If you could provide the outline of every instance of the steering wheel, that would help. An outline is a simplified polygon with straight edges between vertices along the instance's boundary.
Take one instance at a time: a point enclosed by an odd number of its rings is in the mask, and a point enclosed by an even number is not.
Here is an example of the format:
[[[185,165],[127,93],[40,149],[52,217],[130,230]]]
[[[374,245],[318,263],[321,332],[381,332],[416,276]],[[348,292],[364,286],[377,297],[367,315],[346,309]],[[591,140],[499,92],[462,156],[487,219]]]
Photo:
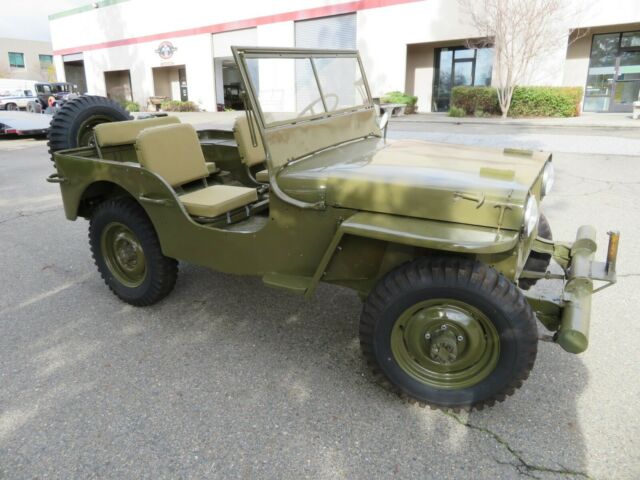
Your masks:
[[[306,116],[307,112],[313,113],[313,108],[317,103],[322,101],[322,97],[319,97],[306,106],[296,117],[299,118]],[[329,98],[332,98],[334,102],[333,106],[330,109],[327,105],[328,110],[331,111],[335,110],[338,105],[339,101],[338,95],[329,93],[324,96],[325,100]]]

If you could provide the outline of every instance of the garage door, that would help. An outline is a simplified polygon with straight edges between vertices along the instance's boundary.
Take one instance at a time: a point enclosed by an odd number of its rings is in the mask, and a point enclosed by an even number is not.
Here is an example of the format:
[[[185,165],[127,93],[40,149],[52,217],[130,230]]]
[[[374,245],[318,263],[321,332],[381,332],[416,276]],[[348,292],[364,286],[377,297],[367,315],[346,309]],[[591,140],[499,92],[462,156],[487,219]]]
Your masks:
[[[345,49],[356,49],[356,14],[348,14],[309,20],[299,21],[295,22],[295,43],[296,47],[305,48]]]

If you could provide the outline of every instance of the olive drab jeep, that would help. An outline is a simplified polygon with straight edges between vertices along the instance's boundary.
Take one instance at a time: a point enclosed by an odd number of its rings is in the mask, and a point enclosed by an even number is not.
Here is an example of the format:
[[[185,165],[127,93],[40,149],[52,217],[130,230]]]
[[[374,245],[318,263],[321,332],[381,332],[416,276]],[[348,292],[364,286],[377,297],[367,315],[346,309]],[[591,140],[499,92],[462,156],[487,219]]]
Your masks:
[[[556,242],[539,205],[553,185],[553,163],[549,153],[440,144],[411,140],[386,142],[386,119],[378,117],[357,51],[247,48],[233,47],[233,54],[242,75],[246,112],[238,117],[232,130],[195,129],[171,116],[134,120],[113,101],[89,95],[68,101],[53,119],[49,142],[56,168],[48,180],[60,184],[67,219],[89,219],[89,243],[100,275],[115,295],[131,305],[146,306],[164,299],[175,285],[180,260],[228,273],[259,276],[266,285],[311,297],[320,281],[353,289],[364,300],[359,330],[362,351],[378,382],[406,399],[442,409],[479,409],[511,396],[528,376],[536,358],[539,321],[565,351],[578,354],[587,348],[593,283],[614,284],[618,233],[611,233],[606,262],[594,262],[596,232],[590,225],[578,228],[574,242]],[[538,280],[560,278],[562,287],[553,295],[530,289]]]

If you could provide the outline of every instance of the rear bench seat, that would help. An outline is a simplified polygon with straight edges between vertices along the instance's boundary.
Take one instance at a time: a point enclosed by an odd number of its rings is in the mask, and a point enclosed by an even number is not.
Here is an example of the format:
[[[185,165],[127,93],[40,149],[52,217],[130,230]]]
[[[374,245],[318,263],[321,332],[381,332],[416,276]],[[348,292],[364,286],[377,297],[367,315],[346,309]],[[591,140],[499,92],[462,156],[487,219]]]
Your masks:
[[[140,164],[147,169],[156,173],[165,179],[171,186],[175,188],[196,180],[205,178],[209,175],[196,131],[190,124],[171,124],[142,129],[138,135],[135,146]],[[216,217],[235,209],[243,207],[258,200],[256,189],[244,187],[224,185],[213,185],[188,193],[179,195],[179,199],[189,214],[196,216],[211,217]]]
[[[155,117],[147,119],[115,122],[103,123],[98,125],[94,128],[95,140],[99,148],[114,146],[133,145],[136,141],[138,135],[145,129],[159,126],[180,124],[180,120],[174,116],[165,116],[163,117]],[[214,162],[206,162],[207,169],[210,174],[218,171]]]

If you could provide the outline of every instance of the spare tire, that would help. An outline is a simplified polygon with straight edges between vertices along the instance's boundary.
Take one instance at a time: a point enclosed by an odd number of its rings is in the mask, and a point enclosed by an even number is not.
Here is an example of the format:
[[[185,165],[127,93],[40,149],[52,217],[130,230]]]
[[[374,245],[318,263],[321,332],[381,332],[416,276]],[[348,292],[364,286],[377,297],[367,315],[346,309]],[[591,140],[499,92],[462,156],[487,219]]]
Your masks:
[[[60,150],[93,144],[93,129],[96,125],[109,122],[131,120],[130,114],[118,103],[105,97],[87,95],[75,98],[64,103],[54,116],[51,122],[48,135],[48,141],[49,153],[53,162],[53,153]]]
[[[31,101],[27,103],[26,111],[32,113],[42,113],[42,107],[40,103],[36,101]]]

